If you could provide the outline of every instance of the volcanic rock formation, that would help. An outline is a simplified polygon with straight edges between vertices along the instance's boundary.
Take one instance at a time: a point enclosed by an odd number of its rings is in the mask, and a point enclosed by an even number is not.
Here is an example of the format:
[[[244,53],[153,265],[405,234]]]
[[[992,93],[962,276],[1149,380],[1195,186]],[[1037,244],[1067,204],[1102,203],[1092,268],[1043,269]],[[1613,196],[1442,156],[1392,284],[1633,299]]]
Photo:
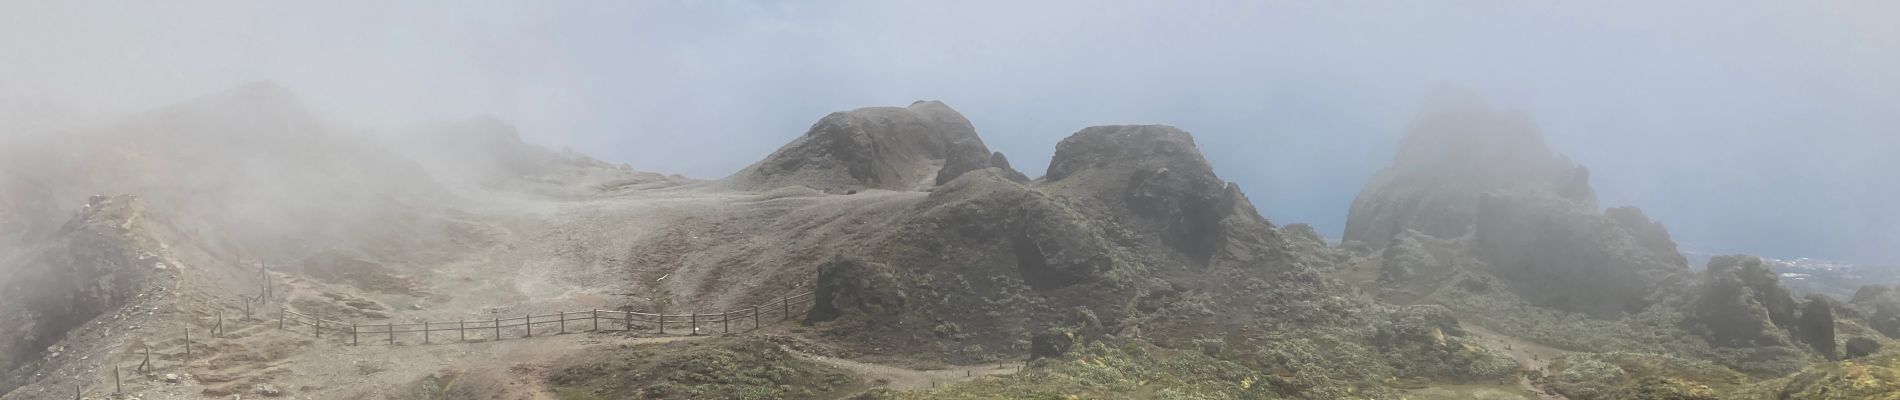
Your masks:
[[[946,183],[967,172],[994,166],[993,155],[977,135],[971,123],[956,111],[938,101],[919,101],[907,107],[873,107],[830,114],[813,125],[805,135],[783,147],[763,160],[729,177],[726,183],[741,188],[762,190],[801,184],[821,191],[841,192],[868,189],[910,190]]]
[[[1477,258],[1522,297],[1535,304],[1604,316],[1638,311],[1652,303],[1658,288],[1679,284],[1688,267],[1664,228],[1633,207],[1613,208],[1606,213],[1598,209],[1587,170],[1553,153],[1528,117],[1520,113],[1495,110],[1474,102],[1463,102],[1428,113],[1404,139],[1392,166],[1376,175],[1355,200],[1348,218],[1344,239],[1382,248],[1403,232],[1412,231],[1443,239],[1471,237]]]

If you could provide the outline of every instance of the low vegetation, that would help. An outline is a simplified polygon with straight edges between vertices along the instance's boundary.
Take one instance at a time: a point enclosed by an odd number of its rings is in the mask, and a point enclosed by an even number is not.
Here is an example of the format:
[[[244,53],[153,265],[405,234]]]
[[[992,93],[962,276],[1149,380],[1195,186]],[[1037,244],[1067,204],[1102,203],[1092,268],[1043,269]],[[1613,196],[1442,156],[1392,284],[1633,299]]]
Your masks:
[[[714,339],[628,347],[581,356],[561,362],[547,378],[550,387],[564,400],[627,399],[724,399],[741,400],[792,399],[834,399],[864,388],[857,378],[842,370],[802,359],[773,343],[751,339]]]
[[[1138,340],[1114,342],[1096,342],[1079,346],[1065,357],[1036,360],[1021,373],[1002,377],[982,379],[937,389],[905,392],[876,391],[859,396],[855,400],[1059,399],[1269,399],[1281,397],[1268,382],[1269,377],[1239,364],[1211,357],[1201,352],[1161,348]]]

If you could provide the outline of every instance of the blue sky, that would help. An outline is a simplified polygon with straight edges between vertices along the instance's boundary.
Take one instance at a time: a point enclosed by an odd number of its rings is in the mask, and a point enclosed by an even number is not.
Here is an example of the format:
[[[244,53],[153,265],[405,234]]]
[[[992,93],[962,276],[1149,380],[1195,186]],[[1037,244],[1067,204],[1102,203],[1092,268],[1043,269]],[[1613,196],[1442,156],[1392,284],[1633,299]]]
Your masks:
[[[1306,222],[1337,238],[1348,204],[1366,179],[1389,162],[1393,148],[1427,93],[1453,87],[1533,115],[1557,150],[1590,167],[1604,205],[1640,205],[1693,249],[1900,263],[1900,73],[1900,4],[1888,2],[1589,2],[1124,2],[1120,1],[796,2],[667,1],[526,3],[457,1],[432,3],[334,2],[299,4],[239,2],[125,3],[8,3],[0,11],[0,103],[0,117],[111,116],[255,80],[272,80],[291,88],[331,119],[383,130],[440,120],[489,114],[516,124],[530,141],[580,151],[645,170],[717,179],[761,158],[831,111],[936,98],[965,113],[989,143],[1031,175],[1040,175],[1056,142],[1086,125],[1163,122],[1189,130],[1225,179],[1236,181],[1278,223]]]

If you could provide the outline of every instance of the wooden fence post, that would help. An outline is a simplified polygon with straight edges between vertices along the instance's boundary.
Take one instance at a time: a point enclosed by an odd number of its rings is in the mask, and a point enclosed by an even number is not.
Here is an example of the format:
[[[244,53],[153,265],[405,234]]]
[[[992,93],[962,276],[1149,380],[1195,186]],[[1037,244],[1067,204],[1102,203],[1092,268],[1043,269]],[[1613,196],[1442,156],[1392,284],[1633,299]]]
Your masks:
[[[359,334],[357,325],[353,323],[350,324],[351,338],[351,345],[353,346],[358,345]]]
[[[699,328],[698,324],[699,320],[699,313],[696,311],[694,311],[691,316],[691,330],[689,335],[699,335]]]
[[[431,326],[430,322],[426,321],[424,323],[424,331],[423,329],[424,337],[424,344],[430,344],[430,332]]]
[[[627,311],[622,315],[625,317],[624,324],[625,324],[624,329],[626,331],[631,332],[632,328],[633,314],[631,311]]]
[[[115,364],[114,370],[115,394],[121,394],[123,393],[121,380],[120,375],[120,367]]]
[[[525,316],[524,325],[526,332],[525,336],[531,338],[532,336],[532,315],[531,313]]]
[[[390,345],[395,345],[395,332],[393,328],[393,323],[386,323],[386,329],[388,336],[388,340]]]
[[[224,334],[224,327],[222,315],[222,311],[219,310],[216,312],[217,320],[214,332],[214,337],[222,338]]]
[[[663,311],[655,315],[656,316],[659,334],[665,334],[665,318],[666,316]]]
[[[592,321],[593,331],[598,332],[599,330],[599,310],[594,309],[590,311],[590,318]]]
[[[313,321],[313,333],[316,338],[321,338],[321,329],[323,321],[321,318],[322,314],[319,312],[314,316],[312,317]]]
[[[458,318],[458,334],[461,341],[466,342],[466,324],[465,320]]]
[[[494,326],[493,324],[494,332],[494,340],[498,341],[502,339],[501,335],[499,319],[497,316],[494,320]]]
[[[189,359],[191,356],[191,341],[189,333],[189,325],[187,324],[184,328],[184,336],[185,340],[184,345],[186,359]]]
[[[759,309],[756,305],[752,309],[751,313],[753,318],[754,324],[754,328],[755,330],[760,328]]]
[[[562,310],[559,315],[560,322],[559,327],[560,325],[560,334],[566,334],[567,332],[566,328],[567,316],[568,313]]]
[[[285,327],[285,312],[288,310],[284,308],[280,308],[279,329],[284,331]]]
[[[725,311],[721,313],[722,328],[725,334],[730,334],[730,327],[731,311]]]

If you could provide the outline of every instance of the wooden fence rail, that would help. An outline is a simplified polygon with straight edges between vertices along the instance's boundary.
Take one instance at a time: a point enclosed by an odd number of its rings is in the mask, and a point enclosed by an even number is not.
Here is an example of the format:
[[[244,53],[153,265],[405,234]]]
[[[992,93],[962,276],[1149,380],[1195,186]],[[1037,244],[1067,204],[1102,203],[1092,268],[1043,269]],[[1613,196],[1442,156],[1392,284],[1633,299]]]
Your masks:
[[[380,341],[393,345],[398,343],[398,334],[419,334],[422,344],[434,343],[439,336],[459,341],[482,340],[501,340],[512,334],[517,337],[565,333],[572,331],[621,331],[650,330],[662,334],[676,332],[692,335],[719,333],[757,329],[768,323],[789,320],[797,307],[808,307],[813,300],[814,293],[809,291],[780,298],[760,305],[715,313],[672,314],[606,310],[567,311],[542,315],[527,314],[515,317],[405,323],[358,323],[333,320],[280,308],[278,324],[280,330],[307,331],[316,338],[327,337],[353,345]]]

